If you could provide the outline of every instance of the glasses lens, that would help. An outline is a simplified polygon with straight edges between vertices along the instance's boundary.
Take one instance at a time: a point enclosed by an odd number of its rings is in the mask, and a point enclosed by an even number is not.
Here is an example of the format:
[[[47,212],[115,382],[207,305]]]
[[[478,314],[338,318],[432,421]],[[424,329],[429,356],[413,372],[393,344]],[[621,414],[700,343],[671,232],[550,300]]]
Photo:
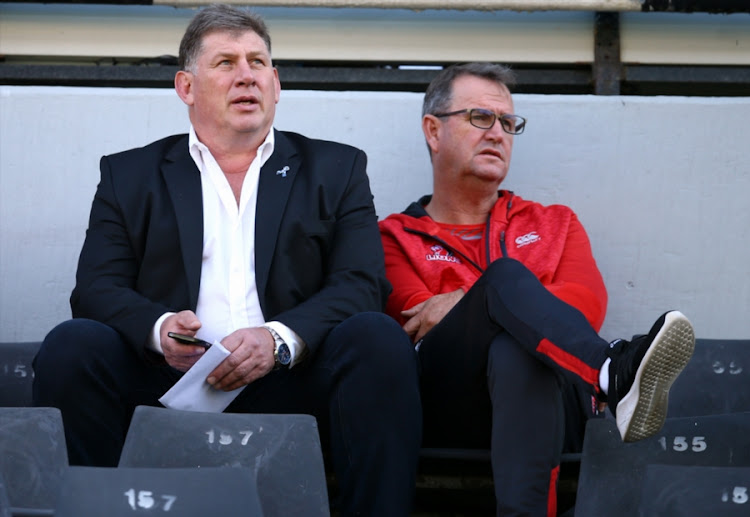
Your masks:
[[[523,132],[525,125],[525,121],[521,116],[507,114],[500,117],[501,123],[505,131],[511,134],[519,134]]]
[[[488,129],[494,124],[495,118],[495,114],[489,111],[480,109],[472,109],[470,112],[470,120],[471,124],[478,128],[484,129]]]

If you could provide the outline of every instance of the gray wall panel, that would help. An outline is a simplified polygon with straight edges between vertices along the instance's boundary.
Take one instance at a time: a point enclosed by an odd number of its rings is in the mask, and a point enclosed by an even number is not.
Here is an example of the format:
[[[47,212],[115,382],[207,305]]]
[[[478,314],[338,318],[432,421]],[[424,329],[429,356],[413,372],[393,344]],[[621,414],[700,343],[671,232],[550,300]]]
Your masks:
[[[566,203],[577,212],[587,229],[610,294],[609,312],[602,333],[606,339],[643,332],[662,311],[678,307],[693,320],[699,338],[750,338],[750,276],[747,265],[750,255],[750,166],[746,122],[750,117],[750,98],[618,97],[516,95],[516,112],[529,118],[528,130],[516,139],[512,167],[505,186],[524,197],[546,203]],[[98,161],[101,155],[139,146],[168,134],[187,131],[186,109],[171,90],[0,86],[0,341],[40,340],[53,325],[69,316],[68,298],[98,176]],[[368,152],[371,181],[379,216],[404,209],[405,205],[431,189],[429,162],[420,127],[421,94],[406,93],[282,91],[276,127],[353,144]]]

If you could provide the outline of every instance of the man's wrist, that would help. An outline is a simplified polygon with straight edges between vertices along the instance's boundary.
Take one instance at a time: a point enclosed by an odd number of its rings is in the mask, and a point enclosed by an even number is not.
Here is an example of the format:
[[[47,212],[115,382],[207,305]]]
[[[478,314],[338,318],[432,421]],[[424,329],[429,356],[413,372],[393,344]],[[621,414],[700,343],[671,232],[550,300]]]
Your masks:
[[[284,368],[288,369],[292,361],[292,357],[289,346],[274,328],[268,325],[262,325],[271,335],[274,342],[273,355],[275,364],[274,369]]]
[[[290,328],[284,324],[278,321],[267,321],[262,326],[271,328],[278,333],[288,346],[292,357],[290,368],[294,366],[304,359],[308,351],[305,342]]]
[[[176,314],[173,312],[167,312],[160,316],[157,320],[154,325],[150,336],[147,345],[148,348],[162,355],[164,354],[161,344],[161,327],[165,320],[170,316]]]

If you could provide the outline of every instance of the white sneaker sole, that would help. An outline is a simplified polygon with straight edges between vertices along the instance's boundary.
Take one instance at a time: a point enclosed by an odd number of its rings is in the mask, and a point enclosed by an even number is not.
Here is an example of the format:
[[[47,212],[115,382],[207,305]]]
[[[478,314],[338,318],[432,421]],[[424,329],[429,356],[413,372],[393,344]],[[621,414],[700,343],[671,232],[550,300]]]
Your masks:
[[[686,317],[678,311],[673,311],[666,314],[664,324],[649,347],[636,373],[633,385],[626,396],[622,398],[616,409],[618,429],[624,442],[633,442],[647,438],[658,432],[663,425],[667,415],[669,390],[675,380],[687,364],[693,354],[695,342],[694,330]]]

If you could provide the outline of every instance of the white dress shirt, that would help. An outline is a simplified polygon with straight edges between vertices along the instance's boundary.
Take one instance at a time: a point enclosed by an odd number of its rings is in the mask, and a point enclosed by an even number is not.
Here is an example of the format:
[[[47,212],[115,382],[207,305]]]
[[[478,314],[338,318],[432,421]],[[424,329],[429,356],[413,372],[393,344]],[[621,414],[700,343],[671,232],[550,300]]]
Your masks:
[[[255,216],[260,169],[272,154],[275,144],[273,128],[260,147],[245,176],[238,205],[228,180],[209,150],[199,139],[191,125],[189,135],[189,151],[201,175],[203,214],[203,247],[201,277],[196,314],[202,325],[196,335],[210,343],[223,338],[238,329],[266,325],[274,329],[289,346],[293,365],[301,358],[305,344],[295,332],[282,323],[273,321],[265,322],[260,305],[255,277]],[[154,324],[151,347],[161,353],[160,332],[162,322],[174,312],[162,315]]]

